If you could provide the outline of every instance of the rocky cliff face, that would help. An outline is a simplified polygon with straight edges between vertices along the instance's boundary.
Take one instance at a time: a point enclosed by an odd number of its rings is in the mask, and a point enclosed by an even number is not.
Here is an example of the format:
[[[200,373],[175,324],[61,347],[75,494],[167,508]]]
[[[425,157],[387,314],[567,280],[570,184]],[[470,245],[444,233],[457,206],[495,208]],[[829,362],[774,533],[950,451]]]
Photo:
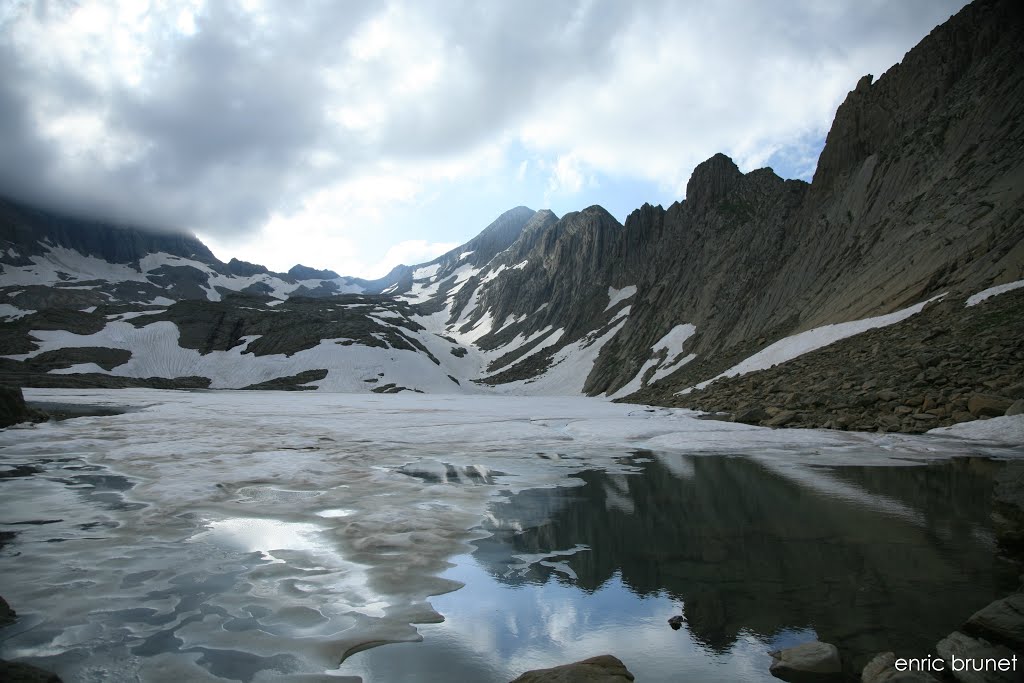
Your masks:
[[[550,326],[564,328],[566,340],[575,339],[601,325],[601,314],[607,303],[606,284],[616,265],[611,247],[620,237],[622,226],[600,206],[594,206],[582,211],[570,213],[558,220],[548,211],[524,231],[522,239],[511,247],[498,266],[506,268],[501,277],[490,281],[481,287],[475,313],[467,323],[472,326],[485,312],[497,322],[521,317],[525,324],[512,324],[505,328],[505,337]],[[496,334],[479,342],[485,348],[493,348],[503,339]]]
[[[273,273],[263,266],[233,259],[224,264],[201,241],[189,235],[93,221],[69,216],[0,198],[0,301],[23,311],[57,307],[77,308],[110,303],[136,304],[156,301],[190,299],[215,300],[237,292],[258,295],[303,295],[312,297],[361,292],[373,293],[393,284],[403,275],[398,268],[381,282],[342,277],[330,270],[316,270],[299,264],[286,273]]]
[[[890,312],[945,292],[959,296],[1024,277],[1024,69],[1021,9],[1013,2],[976,2],[938,28],[876,82],[865,76],[839,109],[812,184],[781,180],[766,168],[742,175],[729,159],[718,154],[694,170],[685,201],[666,209],[644,206],[629,217],[614,250],[617,267],[607,284],[638,286],[628,323],[601,355],[586,387],[591,393],[617,389],[628,381],[631,371],[650,355],[650,347],[675,323],[693,323],[698,331],[686,348],[703,361],[667,380],[668,388],[689,386],[782,336],[826,324]]]

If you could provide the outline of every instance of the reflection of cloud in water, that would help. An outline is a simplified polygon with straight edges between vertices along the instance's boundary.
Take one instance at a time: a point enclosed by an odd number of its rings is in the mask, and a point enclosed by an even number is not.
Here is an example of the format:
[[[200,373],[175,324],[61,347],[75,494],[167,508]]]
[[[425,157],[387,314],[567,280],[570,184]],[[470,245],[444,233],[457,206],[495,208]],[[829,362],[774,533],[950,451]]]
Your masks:
[[[337,508],[328,509],[317,512],[317,516],[329,519],[346,517],[354,513],[352,509]]]
[[[311,524],[287,522],[274,519],[244,518],[230,518],[206,522],[207,530],[193,536],[189,541],[211,543],[225,548],[247,552],[261,551],[265,557],[273,557],[269,552],[280,549],[299,550],[323,550],[325,545],[320,537],[321,529]]]
[[[515,587],[494,581],[475,560],[475,556],[460,556],[447,576],[465,582],[470,590],[453,592],[433,601],[437,609],[446,615],[445,623],[420,627],[425,641],[414,645],[376,649],[361,653],[342,664],[342,673],[365,676],[365,680],[411,683],[423,680],[423,671],[452,672],[450,678],[488,683],[504,683],[526,670],[549,667],[604,653],[616,653],[640,681],[678,680],[684,672],[686,679],[712,683],[768,683],[774,680],[768,673],[769,649],[815,639],[813,630],[784,632],[771,641],[743,631],[728,650],[720,654],[708,649],[685,630],[671,630],[665,619],[678,611],[678,604],[664,594],[638,597],[616,576],[592,593],[559,581]]]

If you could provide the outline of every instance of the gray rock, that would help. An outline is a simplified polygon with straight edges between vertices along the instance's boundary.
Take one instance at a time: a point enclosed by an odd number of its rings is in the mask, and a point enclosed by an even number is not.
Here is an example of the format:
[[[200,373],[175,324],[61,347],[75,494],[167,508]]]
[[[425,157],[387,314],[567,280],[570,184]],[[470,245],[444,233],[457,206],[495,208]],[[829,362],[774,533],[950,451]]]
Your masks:
[[[838,650],[834,645],[817,641],[814,641],[771,653],[773,660],[769,670],[772,675],[783,680],[795,683],[807,683],[839,680],[842,669]]]
[[[1007,597],[993,602],[972,615],[965,624],[964,628],[969,634],[976,635],[996,643],[1005,645],[1019,652],[1024,650],[1024,593],[1014,593]]]
[[[886,652],[877,654],[864,668],[861,674],[861,679],[862,683],[878,683],[886,679],[883,678],[889,671],[895,671],[894,666],[896,658],[894,652]]]
[[[862,683],[938,683],[938,679],[925,671],[900,671],[896,669],[896,657],[893,651],[879,654],[868,663],[862,671],[861,678]]]
[[[968,401],[968,411],[976,417],[995,417],[1004,415],[1014,402],[1011,400],[998,395],[976,393],[972,395]]]
[[[754,425],[758,424],[762,421],[769,419],[768,413],[762,407],[755,407],[738,412],[734,418],[735,422]]]
[[[834,426],[838,429],[846,429],[855,419],[854,417],[848,414],[838,414],[833,420]]]
[[[308,383],[323,380],[328,374],[328,369],[313,369],[300,372],[294,375],[281,377],[276,378],[244,387],[244,390],[316,390],[316,385],[304,386]]]
[[[0,428],[27,421],[41,421],[46,419],[44,414],[26,406],[21,388],[16,387],[0,385]]]
[[[1024,414],[1024,399],[1018,399],[1012,403],[1005,413],[1006,416],[1012,416],[1017,415]]]
[[[879,427],[886,431],[896,431],[900,429],[901,425],[900,419],[894,415],[880,415],[877,420]]]
[[[628,671],[623,663],[612,655],[602,655],[570,664],[544,669],[528,671],[515,679],[510,683],[623,683],[634,680],[634,676]]]
[[[972,638],[956,630],[936,645],[936,651],[946,663],[945,669],[953,678],[961,683],[1006,683],[1020,680],[1020,671],[1012,671],[1012,659],[1016,656],[1014,652],[1003,646],[993,645],[985,640]],[[1011,671],[999,671],[1000,666]],[[1024,666],[1024,662],[1018,661],[1017,666]],[[956,659],[961,663],[955,664]]]
[[[4,683],[62,683],[62,679],[53,673],[25,663],[0,660],[0,681],[4,681]]]
[[[766,426],[775,427],[779,427],[784,426],[794,421],[797,417],[796,411],[786,410],[782,410],[773,417],[764,423]]]
[[[8,625],[12,623],[16,620],[16,613],[9,605],[4,598],[0,597],[0,627]]]

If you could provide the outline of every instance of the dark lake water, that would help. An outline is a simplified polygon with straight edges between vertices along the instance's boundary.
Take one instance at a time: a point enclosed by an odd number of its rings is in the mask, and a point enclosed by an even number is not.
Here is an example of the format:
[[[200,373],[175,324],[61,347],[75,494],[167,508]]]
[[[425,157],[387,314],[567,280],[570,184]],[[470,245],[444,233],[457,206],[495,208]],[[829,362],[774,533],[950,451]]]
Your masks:
[[[708,456],[639,452],[619,458],[615,471],[589,469],[570,476],[571,486],[531,488],[494,497],[470,550],[454,557],[443,576],[465,586],[429,600],[444,622],[415,624],[422,642],[394,643],[353,653],[334,674],[362,677],[368,683],[465,681],[504,683],[524,672],[608,653],[618,656],[640,681],[770,681],[768,651],[818,639],[836,644],[852,673],[880,650],[921,658],[977,609],[1015,588],[1017,576],[998,559],[988,517],[993,479],[1004,464],[984,458],[963,458],[903,466],[813,466],[778,456]],[[177,681],[210,674],[218,680],[332,680],[345,628],[369,628],[392,607],[359,602],[374,576],[355,561],[347,572],[333,570],[347,562],[322,529],[312,523],[243,517],[211,522],[189,510],[170,517],[131,497],[138,481],[76,458],[39,457],[7,464],[0,477],[0,594],[12,600],[21,617],[16,625],[0,630],[0,658],[23,658],[61,673],[67,681],[118,680]],[[517,478],[495,475],[427,485],[415,510],[430,510],[471,492],[499,491]],[[268,495],[285,496],[305,519],[342,520],[353,510],[319,510],[320,492],[269,489],[230,509],[266,510]],[[362,505],[370,514],[391,497],[386,492]],[[422,474],[401,475],[402,486],[421,486]],[[416,636],[406,623],[395,640]],[[677,631],[667,623],[675,615],[685,622]],[[194,668],[174,669],[186,659]]]
[[[1002,464],[982,458],[965,458],[908,467],[791,467],[747,457],[701,457],[637,453],[630,460],[641,468],[636,474],[579,473],[577,487],[524,490],[493,504],[484,530],[492,535],[475,542],[475,552],[457,557],[445,576],[466,583],[465,588],[430,600],[447,621],[418,626],[424,642],[388,645],[354,654],[340,668],[367,681],[507,681],[525,671],[607,653],[617,655],[639,680],[768,681],[769,651],[817,638],[839,646],[849,671],[858,671],[875,652],[894,650],[899,655],[921,657],[978,608],[1016,587],[1016,576],[997,559],[988,516],[992,479]],[[682,629],[672,630],[666,620],[678,614],[685,619]]]

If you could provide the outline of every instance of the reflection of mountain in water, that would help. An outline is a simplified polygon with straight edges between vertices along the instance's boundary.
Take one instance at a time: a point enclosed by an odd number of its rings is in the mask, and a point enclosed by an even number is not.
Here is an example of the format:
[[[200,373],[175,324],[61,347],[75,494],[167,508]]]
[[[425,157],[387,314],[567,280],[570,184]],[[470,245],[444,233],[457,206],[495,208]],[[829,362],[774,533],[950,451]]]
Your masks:
[[[593,591],[618,572],[629,589],[643,596],[663,591],[681,601],[689,630],[718,653],[729,649],[743,629],[769,638],[784,629],[812,627],[823,638],[860,657],[885,648],[920,655],[1005,587],[997,576],[987,519],[992,475],[1000,464],[971,458],[916,467],[860,467],[826,468],[774,466],[749,458],[691,457],[678,454],[645,454],[652,458],[638,475],[613,475],[594,470],[578,475],[587,485],[569,490],[527,490],[493,507],[492,537],[478,541],[477,559],[504,583],[571,581],[584,590]],[[533,563],[530,557],[572,548],[581,543],[590,549]]]

